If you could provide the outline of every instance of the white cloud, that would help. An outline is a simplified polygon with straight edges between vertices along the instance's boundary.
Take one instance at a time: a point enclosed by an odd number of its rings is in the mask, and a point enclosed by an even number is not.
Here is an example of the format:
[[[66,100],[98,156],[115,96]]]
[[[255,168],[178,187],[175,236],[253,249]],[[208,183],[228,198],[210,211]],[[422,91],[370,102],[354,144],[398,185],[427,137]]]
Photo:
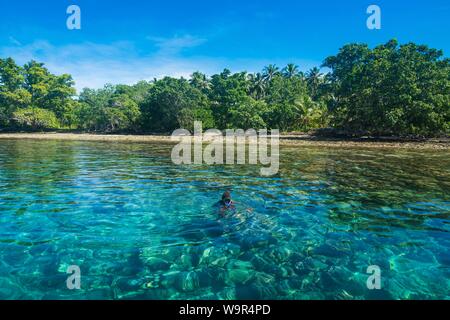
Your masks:
[[[158,49],[150,55],[142,55],[133,43],[125,41],[108,44],[86,43],[56,46],[47,41],[38,41],[25,45],[17,45],[0,48],[0,56],[14,58],[19,64],[23,64],[33,59],[40,62],[44,62],[51,72],[58,74],[67,73],[72,75],[76,83],[77,90],[87,87],[92,88],[102,88],[106,83],[117,84],[133,84],[141,80],[150,80],[166,76],[181,77],[187,77],[195,71],[200,71],[209,74],[217,73],[228,67],[232,72],[243,71],[255,72],[260,70],[269,63],[275,63],[280,66],[291,61],[276,61],[260,59],[229,59],[218,57],[207,57],[203,56],[189,57],[184,57],[180,54],[182,50],[200,45],[207,40],[189,36],[170,38],[149,38],[149,40],[154,41]],[[316,66],[317,62],[292,60],[305,69]]]
[[[161,49],[150,56],[140,56],[132,43],[126,42],[116,42],[109,45],[90,43],[76,44],[57,47],[46,41],[36,41],[30,44],[22,46],[15,46],[0,48],[0,55],[4,57],[13,57],[19,64],[23,64],[33,59],[45,63],[49,70],[57,74],[68,73],[74,77],[77,89],[80,90],[85,87],[98,88],[107,83],[118,84],[118,83],[133,84],[140,80],[149,80],[166,76],[188,76],[197,69],[213,70],[214,62],[200,59],[183,59],[175,55],[182,47],[195,45],[193,38],[182,38],[169,41],[160,40]]]
[[[22,45],[22,43],[13,37],[11,36],[10,35],[9,40],[13,45],[20,46]]]
[[[150,36],[146,38],[154,43],[159,49],[158,55],[175,55],[179,53],[185,49],[196,47],[206,42],[206,39],[197,37],[191,35],[187,35],[179,36],[177,35],[171,38],[154,37]]]

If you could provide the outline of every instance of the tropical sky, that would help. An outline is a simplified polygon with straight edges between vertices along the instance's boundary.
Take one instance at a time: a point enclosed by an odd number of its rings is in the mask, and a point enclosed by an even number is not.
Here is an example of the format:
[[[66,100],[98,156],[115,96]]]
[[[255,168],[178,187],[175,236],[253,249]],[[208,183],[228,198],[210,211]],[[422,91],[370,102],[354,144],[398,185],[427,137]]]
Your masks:
[[[335,54],[343,44],[351,42],[364,42],[372,46],[396,37],[402,43],[411,41],[443,49],[447,57],[450,50],[450,2],[446,0],[318,0],[314,1],[292,0],[189,0],[144,1],[140,0],[115,1],[99,0],[49,0],[45,1],[25,0],[0,0],[0,57],[12,57],[22,64],[32,59],[44,62],[53,73],[72,73],[78,89],[85,87],[98,88],[107,83],[120,83],[131,84],[141,80],[149,80],[166,76],[188,77],[192,72],[197,70],[210,74],[219,72],[225,67],[234,72],[241,71],[256,72],[271,62],[281,67],[288,63],[296,63],[303,71],[320,65],[325,57]],[[370,4],[376,4],[381,8],[382,30],[370,30],[366,27],[367,9]],[[69,5],[78,5],[81,10],[81,30],[67,30],[66,21],[69,16],[66,12]]]

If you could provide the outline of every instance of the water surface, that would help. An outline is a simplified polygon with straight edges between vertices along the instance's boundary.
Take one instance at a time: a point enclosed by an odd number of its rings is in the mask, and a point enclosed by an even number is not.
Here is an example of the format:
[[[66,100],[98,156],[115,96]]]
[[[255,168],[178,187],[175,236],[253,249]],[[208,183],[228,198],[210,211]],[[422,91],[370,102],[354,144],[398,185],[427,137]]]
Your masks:
[[[450,284],[450,159],[447,151],[400,150],[389,149],[282,147],[280,173],[273,177],[260,177],[258,166],[174,166],[170,160],[171,145],[128,143],[58,141],[31,141],[2,140],[0,144],[0,299],[448,299]],[[240,206],[236,215],[221,219],[212,207],[225,189],[231,189]],[[382,272],[382,290],[368,290],[366,269],[369,265],[378,265]],[[67,290],[66,271],[71,264],[81,267],[81,290]]]

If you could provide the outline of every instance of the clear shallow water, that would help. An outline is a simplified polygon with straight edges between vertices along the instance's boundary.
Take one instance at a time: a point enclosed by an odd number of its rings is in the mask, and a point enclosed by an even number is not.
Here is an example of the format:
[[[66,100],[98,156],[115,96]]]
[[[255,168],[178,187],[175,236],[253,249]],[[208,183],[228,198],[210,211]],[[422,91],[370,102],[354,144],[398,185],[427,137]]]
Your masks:
[[[259,176],[259,166],[175,166],[170,162],[170,145],[45,141],[0,141],[0,299],[439,299],[449,299],[450,273],[450,161],[448,152],[362,149],[282,148],[280,174],[267,179]],[[211,207],[225,189],[232,189],[235,198],[242,206],[234,217],[221,219]],[[382,290],[370,291],[366,286],[368,265],[379,265],[382,272]],[[80,265],[82,290],[71,291],[66,288],[67,268],[71,265]],[[254,208],[252,215],[243,210],[246,206]]]

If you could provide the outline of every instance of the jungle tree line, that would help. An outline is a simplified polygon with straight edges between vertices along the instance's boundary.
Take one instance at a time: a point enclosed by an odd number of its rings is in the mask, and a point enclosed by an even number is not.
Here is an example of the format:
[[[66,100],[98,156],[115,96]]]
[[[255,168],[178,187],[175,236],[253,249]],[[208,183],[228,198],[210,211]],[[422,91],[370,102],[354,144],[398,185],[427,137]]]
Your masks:
[[[396,135],[433,135],[450,133],[450,60],[439,50],[412,43],[401,45],[394,39],[372,49],[366,44],[350,44],[341,48],[337,55],[326,58],[322,66],[330,71],[323,75],[317,67],[303,74],[295,64],[290,64],[281,69],[274,65],[267,66],[260,73],[233,73],[226,69],[210,77],[200,72],[193,73],[190,79],[166,77],[160,80],[142,81],[134,85],[107,85],[101,89],[84,89],[77,96],[72,77],[68,75],[53,75],[45,68],[44,64],[32,61],[22,66],[17,65],[12,58],[0,59],[0,130],[79,130],[89,132],[116,133],[169,133],[178,128],[192,129],[194,120],[202,121],[204,129],[211,128],[276,128],[282,131],[304,131],[323,128],[335,128],[351,134]]]

